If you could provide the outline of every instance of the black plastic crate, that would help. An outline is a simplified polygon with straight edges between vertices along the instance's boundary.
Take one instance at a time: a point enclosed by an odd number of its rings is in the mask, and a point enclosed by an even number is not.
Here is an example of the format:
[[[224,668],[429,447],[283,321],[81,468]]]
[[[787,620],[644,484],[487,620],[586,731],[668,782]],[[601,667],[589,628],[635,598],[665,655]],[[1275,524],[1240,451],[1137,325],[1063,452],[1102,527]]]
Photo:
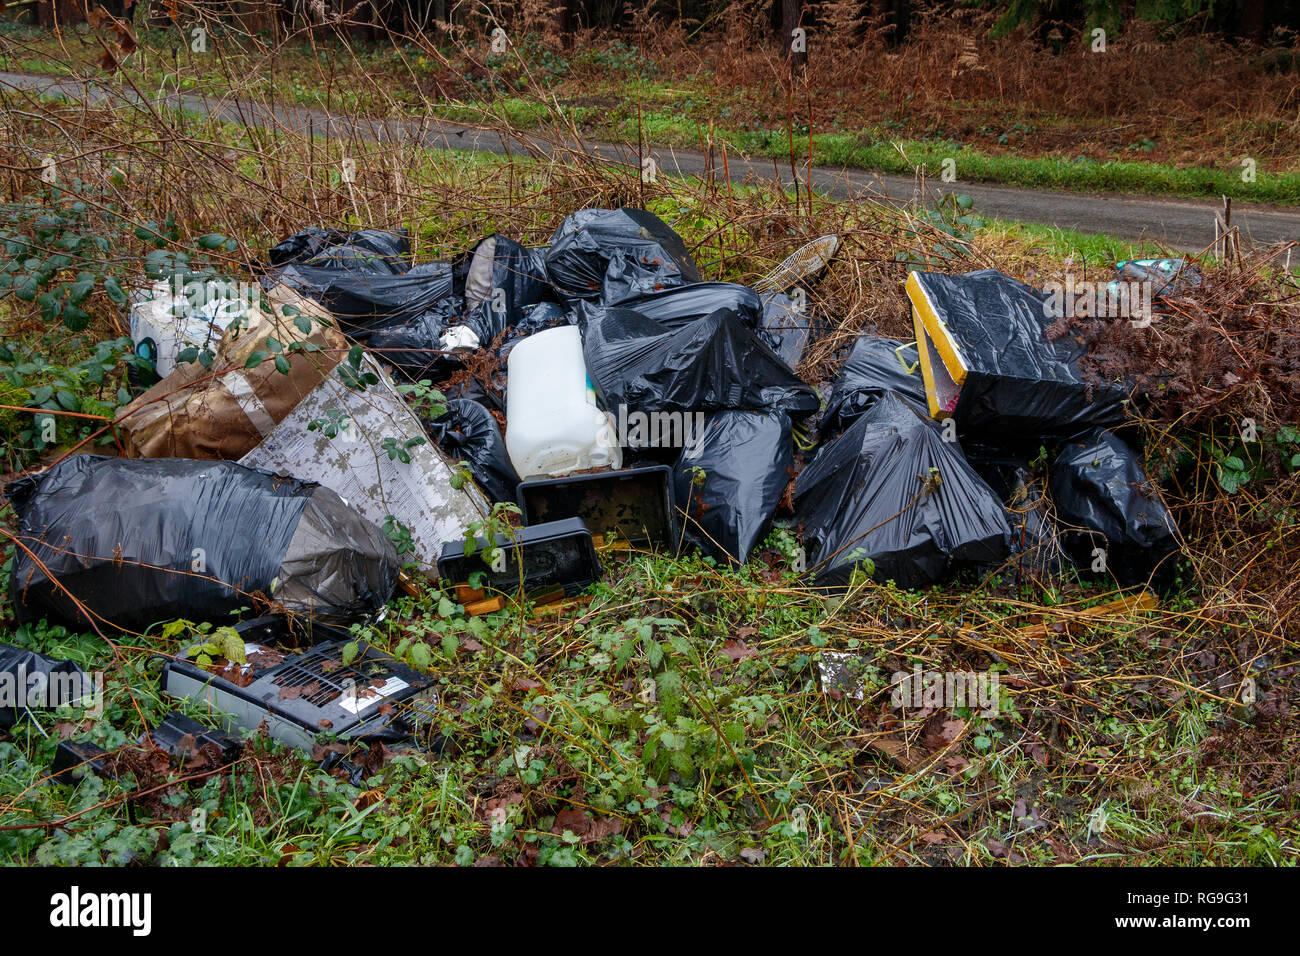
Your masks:
[[[597,544],[634,547],[660,547],[676,550],[677,538],[671,470],[666,464],[627,469],[522,481],[518,487],[518,501],[526,526],[576,517],[582,520]]]

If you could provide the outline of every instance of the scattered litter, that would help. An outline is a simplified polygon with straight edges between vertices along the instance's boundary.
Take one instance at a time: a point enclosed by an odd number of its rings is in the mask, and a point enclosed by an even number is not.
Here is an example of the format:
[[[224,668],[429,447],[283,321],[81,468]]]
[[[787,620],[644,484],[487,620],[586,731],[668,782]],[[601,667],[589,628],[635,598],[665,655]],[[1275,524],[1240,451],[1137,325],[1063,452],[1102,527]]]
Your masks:
[[[876,401],[844,434],[825,446],[799,476],[795,493],[796,514],[809,547],[808,565],[817,585],[843,586],[865,558],[870,560],[876,581],[894,580],[902,588],[934,583],[959,566],[998,564],[1010,554],[1010,531],[1001,501],[965,460],[955,443],[943,441],[940,428],[903,399],[888,393]]]
[[[362,641],[358,644],[355,659],[344,665],[346,641],[325,642],[263,671],[245,685],[236,684],[188,659],[167,660],[163,670],[163,690],[174,698],[207,703],[229,731],[253,732],[264,726],[270,737],[310,753],[318,735],[326,731],[341,740],[390,743],[405,742],[427,732],[438,711],[437,687],[435,681]]]
[[[1051,339],[1046,330],[1056,322],[1045,294],[991,269],[956,276],[912,271],[905,286],[913,307],[913,320],[930,414],[937,419],[953,417],[963,438],[978,432],[1032,443],[1045,434],[1065,437],[1089,426],[1116,424],[1123,420],[1126,390],[1120,385],[1087,383],[1077,363],[1088,347],[1073,334]]]
[[[745,563],[753,549],[763,542],[771,528],[775,512],[793,475],[792,422],[783,412],[766,413],[739,411],[725,411],[712,414],[694,444],[683,451],[674,468],[675,497],[685,516],[685,539],[721,563]]]
[[[1151,294],[1153,299],[1179,294],[1200,284],[1202,279],[1198,266],[1183,259],[1167,259],[1154,259],[1123,260],[1116,263],[1116,279],[1107,289],[1118,289],[1119,283],[1138,282],[1150,282],[1153,286]]]
[[[548,604],[576,596],[600,578],[601,569],[591,534],[581,519],[572,518],[520,527],[512,535],[500,534],[495,536],[496,560],[485,564],[484,553],[488,547],[486,538],[477,537],[473,554],[466,554],[464,540],[445,543],[438,565],[439,575],[445,586],[449,586],[468,614],[473,615],[500,609],[508,597],[521,594],[536,604]]]
[[[228,462],[74,456],[44,472],[13,481],[6,490],[20,521],[11,581],[15,612],[22,622],[47,617],[75,627],[106,625],[140,631],[156,623],[176,619],[226,621],[240,608],[265,605],[312,617],[348,621],[377,613],[390,600],[399,570],[392,542],[330,490],[309,482],[283,478]]]
[[[869,662],[861,655],[848,652],[824,651],[817,656],[817,667],[823,693],[829,694],[836,693],[854,700],[863,700],[865,695],[865,673]]]
[[[1064,444],[1049,469],[1049,489],[1063,528],[1066,547],[1079,568],[1112,575],[1123,585],[1155,584],[1162,587],[1171,581],[1174,571],[1173,556],[1178,549],[1174,521],[1142,468],[1137,452],[1110,430],[1096,429]]]
[[[461,535],[473,523],[485,517],[489,508],[481,493],[470,484],[459,490],[452,485],[454,470],[441,450],[429,442],[419,420],[373,358],[364,354],[354,365],[347,361],[298,404],[261,443],[240,460],[245,465],[316,482],[336,492],[370,522],[400,536],[405,528],[412,557],[428,568],[434,567],[443,541]]]

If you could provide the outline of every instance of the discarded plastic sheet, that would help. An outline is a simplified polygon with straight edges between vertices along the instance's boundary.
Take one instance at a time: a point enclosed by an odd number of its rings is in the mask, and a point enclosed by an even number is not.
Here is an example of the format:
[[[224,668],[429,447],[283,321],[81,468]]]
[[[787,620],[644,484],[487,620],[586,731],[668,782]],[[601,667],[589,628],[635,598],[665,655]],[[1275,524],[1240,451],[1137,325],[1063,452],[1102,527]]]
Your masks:
[[[836,692],[854,700],[863,700],[865,693],[865,680],[872,663],[863,655],[846,652],[823,651],[818,654],[817,663],[818,673],[823,693],[830,694]]]
[[[544,258],[548,277],[561,299],[571,304],[583,299],[612,304],[623,299],[701,280],[699,272],[680,237],[658,217],[644,210],[621,208],[616,210],[586,209],[567,216],[555,232]]]
[[[23,711],[34,709],[55,709],[60,706],[74,706],[90,697],[96,691],[92,679],[79,667],[70,661],[57,659],[0,642],[0,730],[12,726]]]
[[[587,370],[606,409],[644,412],[705,413],[724,410],[782,410],[794,418],[804,418],[821,406],[815,390],[798,378],[782,360],[735,311],[723,308],[680,328],[664,330],[655,320],[633,311],[611,307],[598,315],[583,314],[581,327]]]
[[[903,399],[891,393],[880,397],[845,433],[823,448],[798,478],[795,491],[796,519],[804,528],[804,541],[810,546],[808,564],[816,585],[843,586],[863,559],[871,559],[877,581],[893,580],[904,588],[937,582],[956,566],[999,564],[1010,552],[1010,532],[1003,507],[996,495],[966,462],[956,444],[944,441],[939,428]]]
[[[283,478],[229,462],[164,459],[137,460],[74,455],[47,471],[12,482],[6,491],[20,520],[11,584],[15,614],[24,622],[44,617],[82,628],[91,622],[135,631],[176,618],[227,623],[234,611],[264,605],[320,619],[350,621],[375,613],[388,602],[397,581],[398,563],[392,542],[332,491],[309,482]]]
[[[454,489],[451,483],[454,471],[440,449],[430,443],[417,417],[373,358],[365,354],[356,370],[343,365],[302,400],[259,445],[240,459],[242,464],[317,482],[339,494],[363,516],[386,531],[401,534],[394,521],[409,532],[413,558],[431,569],[435,564],[443,541],[462,535],[467,526],[484,518],[489,507],[477,488]],[[343,367],[349,378],[369,373],[379,380],[361,391],[349,386]]]
[[[275,654],[271,666],[235,665],[218,671],[185,659],[168,660],[163,669],[163,690],[174,698],[209,704],[227,729],[251,732],[264,726],[270,737],[310,753],[319,734],[326,733],[345,741],[398,743],[427,733],[438,708],[437,687],[432,679],[362,641],[352,664],[342,664],[346,640],[319,644],[306,652],[287,658]],[[252,663],[261,649],[258,645],[246,645],[245,654]]]
[[[425,422],[425,429],[437,446],[453,461],[464,460],[480,486],[492,502],[515,502],[519,477],[510,459],[499,427],[489,410],[478,402],[466,399],[450,399],[445,404],[446,411],[439,418]]]
[[[1171,582],[1174,571],[1174,556],[1178,549],[1174,522],[1142,468],[1138,454],[1112,431],[1096,429],[1063,444],[1049,470],[1049,490],[1063,528],[1067,551],[1081,569],[1111,575],[1124,586],[1154,583],[1159,588]]]
[[[1077,363],[1087,347],[1071,334],[1049,341],[1045,330],[1055,322],[1045,294],[991,269],[959,276],[912,272],[905,285],[913,307],[913,320],[930,413],[935,418],[953,417],[963,435],[980,432],[1032,442],[1042,435],[1066,436],[1088,426],[1116,424],[1123,420],[1126,392],[1121,386],[1086,383]]]
[[[683,451],[674,468],[674,490],[677,503],[685,514],[685,538],[719,562],[744,563],[770,531],[774,514],[792,477],[793,454],[790,418],[783,413],[724,411],[710,416],[694,447]]]
[[[446,542],[438,563],[439,576],[470,615],[504,607],[504,598],[522,593],[536,603],[552,603],[578,594],[599,579],[601,572],[591,533],[581,519],[571,518],[522,527],[512,535],[498,534],[494,542],[500,550],[498,558],[491,566],[483,560],[488,541],[477,537],[475,553],[467,557],[463,540]]]
[[[677,541],[671,471],[665,464],[555,478],[526,480],[519,484],[518,501],[526,525],[577,517],[582,519],[598,545],[621,547],[662,547],[676,549]]]
[[[927,401],[925,385],[920,372],[919,357],[915,344],[871,335],[863,335],[858,338],[835,383],[821,425],[821,433],[825,436],[834,436],[841,433],[883,395],[892,393],[926,411]]]
[[[210,370],[196,362],[184,364],[129,404],[118,417],[117,426],[127,456],[145,458],[237,459],[256,446],[308,394],[327,376],[347,350],[346,342],[319,306],[280,286],[262,295],[262,308],[252,313],[249,326],[222,341]],[[275,338],[290,368],[287,375],[277,369],[268,342]],[[307,343],[314,350],[286,351],[295,342]],[[260,351],[264,360],[247,367]],[[308,323],[307,333],[298,326]]]
[[[585,368],[581,336],[577,327],[568,325],[539,332],[521,341],[510,351],[507,361],[507,410],[506,447],[516,471],[524,478],[555,475],[593,468],[622,467],[622,453],[615,427],[608,414],[599,408]]]

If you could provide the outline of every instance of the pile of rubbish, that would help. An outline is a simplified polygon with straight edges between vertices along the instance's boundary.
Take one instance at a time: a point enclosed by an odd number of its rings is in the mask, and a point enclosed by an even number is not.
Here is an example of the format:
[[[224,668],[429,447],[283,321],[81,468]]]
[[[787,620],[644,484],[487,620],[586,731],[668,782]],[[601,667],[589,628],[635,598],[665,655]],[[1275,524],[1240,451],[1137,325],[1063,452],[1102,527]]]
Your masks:
[[[131,333],[158,375],[116,422],[123,457],[74,456],[7,489],[21,525],[11,581],[18,618],[139,632],[173,619],[256,626],[306,636],[312,651],[265,666],[169,663],[168,690],[178,697],[204,698],[252,728],[268,720],[282,739],[304,747],[323,725],[394,740],[422,722],[436,702],[425,680],[372,648],[351,664],[368,690],[365,704],[332,677],[347,624],[377,619],[410,574],[439,579],[471,615],[496,610],[518,595],[538,604],[577,597],[604,573],[600,560],[640,548],[697,549],[719,563],[746,563],[780,520],[802,538],[809,586],[840,589],[860,573],[908,587],[930,585],[963,570],[1101,574],[1128,584],[1159,583],[1177,549],[1175,528],[1123,433],[1126,388],[1085,381],[1078,364],[1088,345],[1080,336],[1051,337],[1046,294],[996,272],[908,275],[915,342],[859,335],[825,397],[794,371],[816,330],[799,304],[835,251],[835,236],[817,240],[753,287],[704,280],[680,236],[648,211],[588,209],[569,215],[540,249],[492,234],[450,261],[415,263],[405,231],[306,229],[271,248],[252,302],[199,296],[161,282],[131,297]],[[378,701],[419,703],[420,719],[364,719]],[[518,505],[523,525],[507,534],[491,516],[496,501]],[[290,678],[313,693],[281,697]],[[248,661],[275,643],[248,640]]]

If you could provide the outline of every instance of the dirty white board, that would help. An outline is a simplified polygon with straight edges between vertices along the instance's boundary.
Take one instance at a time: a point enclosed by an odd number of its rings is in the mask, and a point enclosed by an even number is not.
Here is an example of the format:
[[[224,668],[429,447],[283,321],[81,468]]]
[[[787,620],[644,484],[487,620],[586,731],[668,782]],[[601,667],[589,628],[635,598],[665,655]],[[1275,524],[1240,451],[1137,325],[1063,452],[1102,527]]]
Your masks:
[[[367,519],[382,528],[389,514],[409,530],[415,554],[402,556],[434,569],[444,541],[461,540],[467,527],[487,515],[488,503],[471,481],[458,491],[451,486],[453,467],[423,431],[419,421],[373,358],[366,354],[360,370],[378,375],[379,383],[360,391],[347,387],[338,368],[325,381],[305,397],[240,464],[318,482],[336,492]],[[411,461],[394,460],[383,446],[389,437],[400,447],[417,438],[425,441],[405,449]],[[343,426],[331,439],[322,428],[310,430],[311,422],[338,422],[341,414]]]

